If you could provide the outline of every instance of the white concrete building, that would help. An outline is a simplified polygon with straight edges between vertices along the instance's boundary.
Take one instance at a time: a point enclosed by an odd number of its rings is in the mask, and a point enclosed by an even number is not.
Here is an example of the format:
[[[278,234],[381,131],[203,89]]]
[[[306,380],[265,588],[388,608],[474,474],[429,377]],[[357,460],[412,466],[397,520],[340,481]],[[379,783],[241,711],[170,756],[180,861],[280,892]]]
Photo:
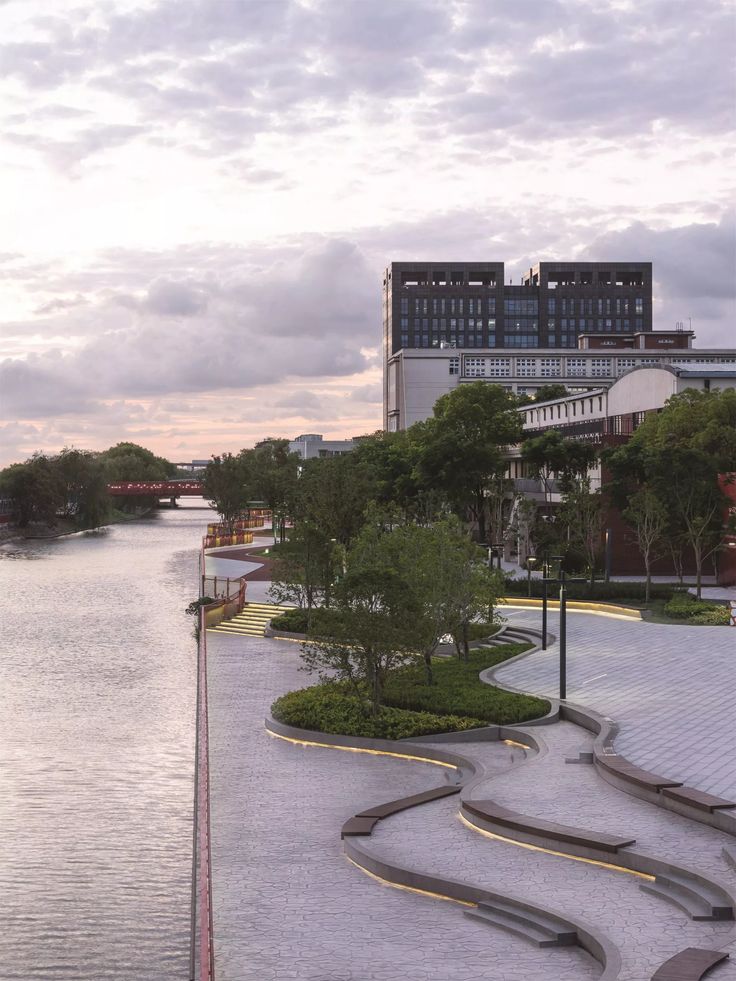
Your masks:
[[[691,371],[689,387],[705,386],[706,375],[698,383],[697,372],[736,371],[736,349],[654,348],[632,347],[625,348],[580,347],[575,349],[539,349],[520,352],[496,349],[461,349],[453,348],[401,350],[390,358],[386,366],[387,376],[386,413],[389,431],[404,429],[416,422],[430,417],[436,400],[459,385],[481,379],[498,384],[515,393],[533,395],[540,386],[551,383],[565,384],[574,394],[591,393],[608,389],[618,379],[635,368],[666,365]]]
[[[325,458],[343,455],[352,451],[356,445],[355,438],[344,440],[325,440],[321,434],[303,434],[288,443],[290,452],[296,453],[304,460],[319,458]]]

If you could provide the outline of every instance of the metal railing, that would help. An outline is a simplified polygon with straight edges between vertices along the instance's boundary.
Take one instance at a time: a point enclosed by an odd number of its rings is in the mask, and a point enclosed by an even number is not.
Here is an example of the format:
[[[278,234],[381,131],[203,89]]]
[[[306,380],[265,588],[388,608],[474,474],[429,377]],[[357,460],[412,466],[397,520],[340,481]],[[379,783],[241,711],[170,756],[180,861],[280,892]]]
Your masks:
[[[196,737],[195,750],[195,774],[192,895],[190,955],[190,981],[214,981],[215,977],[210,826],[209,759],[207,679],[207,652],[205,612],[203,608],[200,613],[198,648]]]

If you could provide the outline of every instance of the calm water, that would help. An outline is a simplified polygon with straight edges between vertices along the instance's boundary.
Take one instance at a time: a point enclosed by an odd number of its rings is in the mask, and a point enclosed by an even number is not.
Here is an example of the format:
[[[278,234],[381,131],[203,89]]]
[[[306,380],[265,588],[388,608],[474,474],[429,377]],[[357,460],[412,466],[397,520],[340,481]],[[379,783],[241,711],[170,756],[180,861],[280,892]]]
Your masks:
[[[0,977],[4,979],[153,979],[185,979],[188,972],[196,649],[184,608],[197,594],[197,550],[208,512],[184,507],[98,533],[0,548]]]

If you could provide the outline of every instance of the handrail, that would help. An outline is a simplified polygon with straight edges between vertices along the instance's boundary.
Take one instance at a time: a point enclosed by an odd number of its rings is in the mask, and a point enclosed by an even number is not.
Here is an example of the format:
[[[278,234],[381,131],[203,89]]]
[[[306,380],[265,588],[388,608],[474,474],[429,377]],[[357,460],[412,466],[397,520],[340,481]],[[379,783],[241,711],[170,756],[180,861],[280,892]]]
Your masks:
[[[207,651],[205,613],[202,609],[200,616],[200,625],[198,649],[198,708],[197,731],[197,800],[196,813],[197,829],[196,833],[197,847],[197,935],[199,954],[199,981],[215,981],[212,893],[210,818],[208,717],[207,680]]]

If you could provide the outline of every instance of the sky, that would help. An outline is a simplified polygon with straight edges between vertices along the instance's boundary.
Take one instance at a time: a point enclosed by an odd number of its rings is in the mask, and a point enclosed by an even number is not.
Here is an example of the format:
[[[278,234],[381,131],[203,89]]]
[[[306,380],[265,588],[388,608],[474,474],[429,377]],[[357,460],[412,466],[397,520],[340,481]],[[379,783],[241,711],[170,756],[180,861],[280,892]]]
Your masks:
[[[698,346],[736,346],[736,223],[734,195],[736,13],[731,0],[194,0],[120,0],[109,2],[0,0],[0,465],[67,446],[95,450],[130,439],[179,462],[240,449],[262,438],[316,432],[335,438],[375,431],[381,425],[381,277],[388,262],[404,260],[504,261],[514,282],[535,262],[547,260],[652,260],[655,329],[691,319]]]

